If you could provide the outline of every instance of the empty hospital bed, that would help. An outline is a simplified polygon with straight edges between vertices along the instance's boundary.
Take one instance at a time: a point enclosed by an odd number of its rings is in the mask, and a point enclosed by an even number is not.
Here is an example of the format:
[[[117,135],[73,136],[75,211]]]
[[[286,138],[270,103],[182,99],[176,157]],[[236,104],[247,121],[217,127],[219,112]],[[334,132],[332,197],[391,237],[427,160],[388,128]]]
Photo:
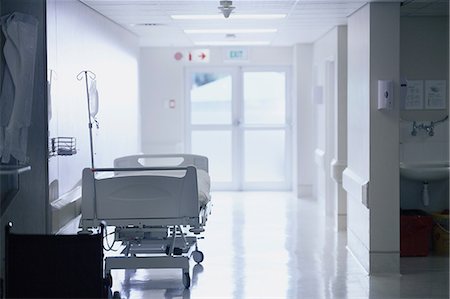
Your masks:
[[[125,246],[120,256],[105,257],[105,272],[108,276],[112,269],[162,268],[182,268],[183,283],[187,289],[190,285],[189,260],[191,255],[196,263],[203,262],[203,253],[197,249],[198,236],[203,232],[211,208],[210,195],[210,182],[208,172],[208,158],[196,155],[180,154],[178,155],[135,155],[115,159],[114,168],[88,168],[83,170],[82,187],[82,214],[80,226],[85,232],[97,227],[104,221],[109,226],[115,226],[114,241],[119,241]]]

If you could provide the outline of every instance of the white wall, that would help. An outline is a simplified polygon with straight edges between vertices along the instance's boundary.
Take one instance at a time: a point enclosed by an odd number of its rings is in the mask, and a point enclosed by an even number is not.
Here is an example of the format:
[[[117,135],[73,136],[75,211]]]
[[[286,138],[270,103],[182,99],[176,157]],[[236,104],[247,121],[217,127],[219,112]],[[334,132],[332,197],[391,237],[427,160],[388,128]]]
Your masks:
[[[336,228],[345,229],[346,219],[346,195],[343,191],[341,183],[342,172],[346,165],[346,114],[347,100],[346,95],[347,85],[347,30],[345,26],[340,26],[333,29],[313,44],[313,65],[314,75],[312,88],[322,88],[322,97],[314,99],[314,120],[313,132],[316,137],[314,153],[316,164],[315,195],[319,201],[319,206],[335,223]]]
[[[342,184],[342,180],[343,172],[347,166],[347,84],[348,52],[347,47],[348,41],[347,26],[339,26],[338,29],[337,73],[337,90],[335,100],[335,121],[336,125],[334,126],[335,134],[334,138],[335,156],[331,164],[332,177],[335,182],[337,206],[337,230],[346,230],[347,226],[347,195]]]
[[[368,271],[370,264],[369,252],[370,248],[370,214],[368,208],[361,202],[363,194],[356,193],[369,182],[370,160],[370,89],[369,85],[370,81],[370,25],[369,21],[370,11],[370,6],[366,5],[348,18],[348,120],[348,166],[344,173],[344,187],[347,191],[348,207],[347,238],[348,248]],[[355,192],[349,189],[354,184]]]
[[[314,107],[311,96],[313,61],[313,46],[310,44],[297,44],[294,49],[294,72],[297,100],[297,173],[298,197],[311,197],[313,194],[313,185],[316,171],[314,161],[315,138],[314,125]]]
[[[449,52],[448,48],[449,38],[449,21],[448,17],[401,17],[401,76],[409,80],[447,80],[447,109],[435,110],[401,110],[401,116],[403,119],[414,120],[434,120],[442,117],[448,114],[449,82],[449,75],[446,63],[449,59]]]
[[[79,81],[75,78],[80,71],[89,70],[97,75],[97,87],[99,94],[99,110],[98,119],[100,128],[94,130],[95,167],[111,167],[115,157],[140,152],[140,141],[138,87],[138,38],[134,35],[76,0],[64,1],[50,0],[47,7],[48,29],[48,67],[52,77],[51,98],[52,117],[49,122],[49,130],[50,138],[61,136],[72,136],[77,138],[77,155],[53,157],[49,159],[51,201],[60,198],[79,187],[82,169],[90,166],[90,152],[85,81]]]
[[[326,78],[328,74],[327,71],[327,63],[334,63],[336,58],[336,53],[337,41],[336,30],[334,29],[323,37],[314,43],[313,48],[313,73],[312,88],[320,88],[321,92],[320,96],[315,95],[313,99],[314,107],[313,113],[314,117],[315,147],[314,151],[316,167],[316,174],[314,188],[314,195],[317,199],[321,210],[329,215],[334,207],[330,206],[330,201],[327,206],[327,199],[332,198],[331,191],[328,187],[329,175],[329,157],[334,155],[333,149],[327,147],[327,130],[329,122],[334,122],[329,117],[329,111],[332,107],[333,101],[330,101],[328,94],[329,85]]]
[[[185,60],[178,61],[174,59],[174,54],[178,52],[186,53],[193,49],[183,48],[141,48],[140,57],[140,79],[141,111],[142,151],[148,153],[185,152],[184,143],[184,111],[185,89],[184,72],[187,67],[221,67],[241,65],[246,66],[292,66],[292,48],[288,47],[276,48],[249,48],[249,61],[244,63],[228,63],[224,62],[226,48],[214,47],[210,49],[210,63],[205,64],[189,62]],[[176,109],[166,109],[166,102],[172,99],[176,101]]]
[[[371,214],[370,240],[371,244],[371,264],[370,269],[371,273],[384,272],[399,272],[399,249],[400,245],[399,226],[399,158],[397,154],[399,150],[399,101],[392,111],[377,111],[378,80],[392,80],[395,86],[394,95],[399,100],[400,73],[400,7],[398,3],[373,5],[371,12],[371,65],[370,74],[371,78],[370,125],[370,171],[369,194],[369,207]]]
[[[398,101],[392,111],[377,111],[377,80],[393,80],[396,87],[394,96],[398,99],[399,75],[400,12],[398,3],[372,3],[366,5],[349,17],[348,26],[348,166],[344,173],[343,184],[348,196],[348,247],[369,273],[387,272],[398,273],[399,269],[399,162],[398,153],[399,135],[398,131],[399,111]]]

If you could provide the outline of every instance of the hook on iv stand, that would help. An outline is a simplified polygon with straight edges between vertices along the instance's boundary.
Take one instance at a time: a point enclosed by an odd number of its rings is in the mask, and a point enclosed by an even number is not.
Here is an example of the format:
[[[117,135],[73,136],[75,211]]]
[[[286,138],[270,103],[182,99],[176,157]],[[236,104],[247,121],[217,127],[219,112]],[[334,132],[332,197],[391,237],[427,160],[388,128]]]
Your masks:
[[[96,74],[91,71],[87,70],[83,71],[82,71],[76,76],[78,77],[76,77],[78,81],[81,81],[84,77],[88,77],[92,79],[93,80],[97,79],[96,78]]]
[[[90,142],[91,163],[91,166],[93,170],[94,168],[94,155],[93,144],[92,125],[92,121],[91,114],[89,88],[88,83],[88,79],[94,80],[96,79],[96,75],[92,71],[86,70],[81,72],[76,76],[77,80],[80,81],[84,78],[85,79],[86,93],[87,98],[88,116],[88,123]]]

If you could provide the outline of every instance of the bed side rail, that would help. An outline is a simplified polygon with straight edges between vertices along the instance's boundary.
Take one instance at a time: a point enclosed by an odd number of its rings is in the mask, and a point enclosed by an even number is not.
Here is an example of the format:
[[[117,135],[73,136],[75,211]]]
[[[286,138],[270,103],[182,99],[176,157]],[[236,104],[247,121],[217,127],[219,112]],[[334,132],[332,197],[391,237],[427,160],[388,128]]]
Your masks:
[[[149,164],[156,163],[158,166],[158,160],[166,162],[171,164],[170,166],[177,166],[181,167],[194,166],[198,169],[201,169],[207,172],[209,171],[208,158],[204,156],[191,154],[160,154],[156,155],[150,154],[140,154],[136,155],[131,155],[118,158],[114,160],[114,167],[118,168],[137,167],[145,167]]]
[[[83,170],[82,209],[82,226],[84,227],[91,223],[104,220],[108,223],[115,221],[121,222],[127,219],[135,219],[128,225],[143,225],[159,218],[165,218],[171,221],[188,221],[190,225],[193,220],[198,223],[198,191],[196,181],[196,168],[192,166],[186,167],[152,167],[130,168],[121,168],[119,172],[143,172],[143,175],[124,176],[95,179],[95,173],[104,172],[117,172],[117,168],[105,168],[91,169],[87,168]],[[182,177],[164,176],[159,171],[157,175],[150,175],[144,172],[153,171],[183,170],[187,171]]]

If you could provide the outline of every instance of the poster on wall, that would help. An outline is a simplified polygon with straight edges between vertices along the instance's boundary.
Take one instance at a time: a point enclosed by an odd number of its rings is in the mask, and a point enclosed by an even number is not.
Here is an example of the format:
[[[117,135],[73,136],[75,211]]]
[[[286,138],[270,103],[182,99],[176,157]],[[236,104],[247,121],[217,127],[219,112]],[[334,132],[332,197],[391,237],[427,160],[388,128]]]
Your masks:
[[[446,109],[446,80],[426,80],[425,83],[425,109]]]
[[[406,93],[404,108],[406,110],[414,110],[423,109],[424,95],[423,85],[423,80],[408,80],[407,82]]]

